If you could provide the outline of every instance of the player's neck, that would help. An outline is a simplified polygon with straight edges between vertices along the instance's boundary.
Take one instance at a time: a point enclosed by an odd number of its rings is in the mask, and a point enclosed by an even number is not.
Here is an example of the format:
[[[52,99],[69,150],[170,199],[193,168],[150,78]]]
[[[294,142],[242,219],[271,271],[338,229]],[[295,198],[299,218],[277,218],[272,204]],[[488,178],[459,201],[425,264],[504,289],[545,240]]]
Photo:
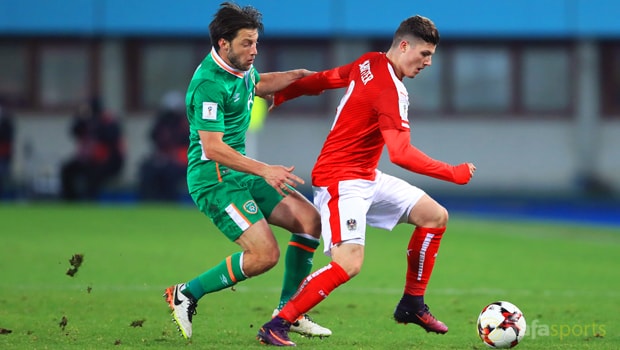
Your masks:
[[[403,80],[404,75],[396,63],[397,61],[398,54],[391,49],[386,53],[386,57],[388,61],[392,67],[397,78],[401,81]]]

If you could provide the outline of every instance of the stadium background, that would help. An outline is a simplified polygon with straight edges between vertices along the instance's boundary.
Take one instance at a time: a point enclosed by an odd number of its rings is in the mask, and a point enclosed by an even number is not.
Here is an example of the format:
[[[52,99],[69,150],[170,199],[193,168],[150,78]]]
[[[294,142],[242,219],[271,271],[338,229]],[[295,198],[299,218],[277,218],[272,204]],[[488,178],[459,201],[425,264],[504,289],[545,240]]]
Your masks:
[[[620,24],[617,20],[620,3],[598,0],[441,1],[419,2],[347,0],[285,1],[238,1],[255,6],[264,14],[265,32],[261,39],[256,65],[259,71],[281,70],[302,67],[319,70],[345,63],[368,50],[386,50],[396,25],[407,16],[421,14],[434,20],[443,36],[432,67],[407,84],[411,94],[412,142],[435,158],[454,163],[471,160],[479,168],[473,181],[465,188],[408,173],[392,165],[385,156],[380,168],[409,180],[436,195],[459,199],[453,206],[475,207],[479,199],[500,198],[509,210],[522,210],[514,198],[535,198],[541,209],[549,203],[575,203],[594,198],[600,205],[590,206],[592,213],[606,212],[608,217],[619,218],[620,160]],[[207,26],[221,1],[109,0],[51,1],[42,0],[0,1],[0,95],[13,104],[17,132],[12,173],[18,197],[22,191],[33,197],[53,198],[58,187],[58,166],[74,149],[67,132],[74,107],[88,95],[96,92],[121,120],[127,146],[127,162],[122,175],[108,190],[109,195],[130,198],[137,181],[137,165],[149,151],[148,132],[161,99],[168,91],[183,91],[195,66],[210,49]],[[270,163],[296,165],[298,174],[306,179],[330,125],[341,91],[295,101],[271,113],[263,129],[249,136],[252,143],[251,155]],[[571,210],[558,210],[569,217]]]

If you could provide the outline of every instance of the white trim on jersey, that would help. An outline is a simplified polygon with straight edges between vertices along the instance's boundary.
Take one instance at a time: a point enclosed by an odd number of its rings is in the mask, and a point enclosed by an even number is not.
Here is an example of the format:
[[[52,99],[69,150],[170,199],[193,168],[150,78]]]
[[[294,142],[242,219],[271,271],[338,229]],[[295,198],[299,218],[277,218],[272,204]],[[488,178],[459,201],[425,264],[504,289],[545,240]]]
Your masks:
[[[410,128],[409,123],[408,114],[409,100],[408,96],[408,92],[404,84],[396,75],[391,64],[388,63],[388,70],[390,74],[396,88],[398,92],[399,114],[401,119],[401,126],[408,129]]]

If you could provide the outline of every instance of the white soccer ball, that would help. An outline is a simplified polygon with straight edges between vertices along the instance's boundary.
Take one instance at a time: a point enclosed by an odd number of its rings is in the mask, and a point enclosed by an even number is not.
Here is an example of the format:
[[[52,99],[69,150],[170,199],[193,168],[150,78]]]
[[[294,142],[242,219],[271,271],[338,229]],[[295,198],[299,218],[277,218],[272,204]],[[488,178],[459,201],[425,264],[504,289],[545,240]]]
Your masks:
[[[506,301],[499,301],[490,304],[483,308],[477,320],[477,325],[478,335],[486,345],[492,348],[511,348],[517,345],[524,337],[526,330],[526,322],[522,312],[518,307],[511,303]]]

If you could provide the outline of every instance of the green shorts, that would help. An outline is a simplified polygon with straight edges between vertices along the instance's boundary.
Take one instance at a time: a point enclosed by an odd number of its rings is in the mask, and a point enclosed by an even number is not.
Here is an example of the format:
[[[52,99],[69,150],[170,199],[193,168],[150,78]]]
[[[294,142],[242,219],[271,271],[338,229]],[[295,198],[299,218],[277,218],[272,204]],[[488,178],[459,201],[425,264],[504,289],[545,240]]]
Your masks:
[[[276,190],[265,181],[262,177],[231,170],[222,177],[222,182],[206,187],[192,193],[191,196],[201,212],[208,216],[217,227],[232,241],[236,241],[250,226],[264,218],[268,218],[283,198]]]

